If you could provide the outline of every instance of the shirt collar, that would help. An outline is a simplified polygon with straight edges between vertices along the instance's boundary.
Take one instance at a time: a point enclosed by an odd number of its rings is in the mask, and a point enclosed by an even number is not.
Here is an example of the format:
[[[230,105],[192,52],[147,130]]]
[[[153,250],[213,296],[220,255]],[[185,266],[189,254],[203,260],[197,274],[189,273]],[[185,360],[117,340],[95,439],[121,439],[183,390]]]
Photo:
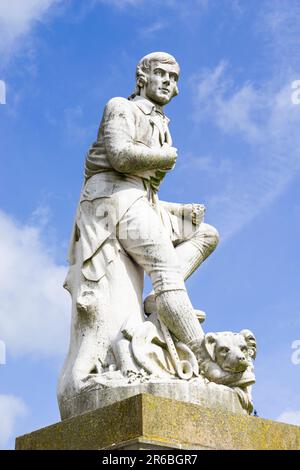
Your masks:
[[[166,121],[168,124],[171,120],[165,115],[161,109],[157,107],[150,101],[145,98],[138,95],[136,96],[135,96],[133,100],[135,103],[144,114],[149,115],[154,111],[155,111],[161,115]]]

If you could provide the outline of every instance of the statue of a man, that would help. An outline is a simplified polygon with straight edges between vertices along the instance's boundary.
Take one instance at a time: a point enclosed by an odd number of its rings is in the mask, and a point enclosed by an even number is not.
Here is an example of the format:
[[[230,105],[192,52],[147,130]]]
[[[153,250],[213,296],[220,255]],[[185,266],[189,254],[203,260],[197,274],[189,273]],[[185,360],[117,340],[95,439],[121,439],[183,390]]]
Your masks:
[[[238,398],[241,412],[252,410],[251,387],[255,380],[252,364],[256,354],[256,341],[252,331],[204,333],[200,324],[201,314],[192,307],[184,282],[214,250],[218,242],[218,234],[215,228],[203,222],[204,207],[199,204],[181,204],[160,201],[158,197],[158,190],[166,174],[173,169],[177,158],[177,150],[173,147],[164,108],[178,92],[179,65],[173,56],[157,51],[142,58],[136,69],[136,91],[127,99],[118,97],[110,100],[106,105],[96,141],[88,151],[85,164],[85,178],[77,210],[69,254],[70,265],[65,285],[72,298],[72,318],[70,347],[58,383],[58,398],[62,419],[109,404],[137,393],[149,393],[198,403],[201,397],[210,407],[212,390],[216,401],[232,410],[238,409]],[[145,272],[150,276],[153,289],[143,302],[143,285]]]
[[[215,248],[218,242],[218,234],[215,228],[201,221],[201,205],[187,205],[160,202],[157,194],[160,185],[166,174],[173,169],[177,158],[177,149],[173,147],[168,125],[169,121],[164,112],[164,108],[178,92],[179,65],[173,56],[162,52],[156,52],[147,55],[140,60],[136,72],[136,91],[129,99],[117,97],[110,100],[105,108],[97,139],[88,152],[85,165],[85,180],[78,207],[70,252],[70,267],[65,286],[71,293],[77,309],[89,319],[97,309],[97,291],[109,265],[121,250],[150,276],[153,290],[144,303],[146,315],[155,310],[171,333],[180,341],[187,345],[196,355],[203,338],[203,332],[186,290],[184,281],[191,275]]]

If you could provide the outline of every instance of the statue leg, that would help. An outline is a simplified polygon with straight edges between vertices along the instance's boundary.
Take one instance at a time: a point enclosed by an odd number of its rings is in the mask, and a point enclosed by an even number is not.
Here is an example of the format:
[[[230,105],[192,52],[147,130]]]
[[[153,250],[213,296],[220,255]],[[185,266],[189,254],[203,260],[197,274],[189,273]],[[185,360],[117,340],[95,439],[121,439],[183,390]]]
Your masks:
[[[144,269],[151,279],[156,298],[158,313],[170,331],[181,341],[192,346],[201,343],[203,336],[203,332],[186,291],[182,274],[177,254],[168,233],[162,224],[157,212],[153,209],[146,198],[141,198],[133,204],[119,222],[117,234],[120,243],[128,254]]]
[[[177,256],[178,256],[184,280],[187,280],[202,263],[215,249],[219,240],[219,236],[216,229],[208,224],[202,223],[199,227],[193,234],[191,237],[185,240],[175,243]]]
[[[219,240],[219,236],[217,230],[213,227],[205,223],[201,223],[197,230],[194,231],[192,235],[182,240],[175,240],[174,245],[184,280],[187,280],[202,263],[215,249]],[[150,314],[157,310],[157,308],[154,291],[153,291],[145,298],[144,305],[145,313]]]

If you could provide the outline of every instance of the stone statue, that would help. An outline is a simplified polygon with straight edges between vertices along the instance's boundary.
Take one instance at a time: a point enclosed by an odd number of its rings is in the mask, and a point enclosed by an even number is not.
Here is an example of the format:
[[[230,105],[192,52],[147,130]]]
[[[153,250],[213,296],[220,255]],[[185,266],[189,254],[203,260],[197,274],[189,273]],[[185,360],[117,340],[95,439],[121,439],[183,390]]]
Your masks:
[[[204,312],[193,309],[184,282],[216,248],[219,239],[217,229],[203,222],[205,209],[202,204],[179,204],[159,201],[158,190],[166,174],[173,169],[177,158],[177,149],[173,147],[164,108],[178,93],[179,66],[174,57],[167,53],[157,52],[144,56],[136,68],[136,91],[127,99],[118,97],[110,100],[106,105],[96,141],[87,153],[85,165],[85,179],[79,202],[70,245],[69,258],[70,266],[65,284],[72,297],[72,319],[70,348],[58,383],[58,399],[63,419],[143,391],[199,403],[228,400],[228,409],[252,411],[250,387],[254,382],[253,364],[256,348],[255,338],[248,329],[236,334],[228,332],[204,334],[201,324],[205,318]],[[143,286],[144,272],[150,277],[154,289],[143,302]]]

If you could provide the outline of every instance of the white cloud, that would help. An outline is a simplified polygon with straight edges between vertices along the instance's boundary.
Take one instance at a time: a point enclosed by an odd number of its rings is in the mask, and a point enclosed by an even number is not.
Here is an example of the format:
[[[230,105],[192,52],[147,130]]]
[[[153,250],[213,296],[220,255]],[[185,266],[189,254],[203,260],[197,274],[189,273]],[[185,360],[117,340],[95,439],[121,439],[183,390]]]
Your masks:
[[[156,21],[149,25],[144,27],[140,30],[140,34],[144,36],[151,36],[156,33],[163,30],[167,27],[168,27],[168,23],[164,21],[159,21],[161,20],[157,21]]]
[[[62,287],[63,282],[66,272],[66,267],[56,263],[44,237],[41,225],[21,225],[7,215],[0,211],[0,299],[0,339],[6,343],[7,353],[19,355],[28,353],[54,355],[60,354],[66,350],[68,342],[68,323],[70,308],[68,294]],[[42,223],[46,222],[42,213]]]
[[[12,438],[14,431],[16,420],[24,416],[28,413],[28,409],[22,399],[18,397],[10,395],[0,395],[0,417],[1,415],[0,424],[0,449],[4,449],[8,446],[8,441]]]
[[[279,417],[275,419],[278,421],[286,423],[300,426],[300,411],[286,411],[282,413],[281,413]]]
[[[271,59],[273,65],[282,67],[283,63],[288,69],[292,67],[299,68],[299,56],[297,52],[300,46],[300,36],[299,32],[300,20],[300,5],[298,0],[290,0],[287,2],[280,0],[266,0],[262,3],[257,20],[256,28],[262,35],[265,41],[267,55],[266,59]]]
[[[44,18],[45,14],[49,12],[50,8],[54,5],[65,0],[1,0],[0,5],[0,55],[7,57],[12,53],[19,44],[19,40],[24,38],[31,30],[33,26]]]
[[[92,138],[96,130],[94,125],[84,125],[83,123],[84,113],[82,107],[78,105],[64,109],[64,122],[65,124],[64,129],[66,136],[72,143],[77,142],[83,143],[88,141],[89,138]]]
[[[145,0],[95,0],[99,2],[99,3],[103,3],[106,4],[119,8],[125,8],[128,6],[134,6],[139,5],[145,3]]]
[[[225,133],[232,134],[239,134],[250,143],[254,144],[265,139],[266,132],[270,131],[273,116],[280,107],[280,111],[291,107],[291,93],[290,88],[286,89],[277,89],[270,83],[265,83],[259,88],[254,86],[251,82],[247,82],[238,88],[236,87],[233,79],[227,72],[229,68],[228,63],[223,60],[216,66],[214,70],[206,70],[192,78],[192,82],[197,83],[195,87],[196,106],[197,110],[194,117],[197,121],[210,120]],[[286,85],[291,86],[288,81]]]
[[[196,11],[208,8],[213,0],[185,0],[184,2],[179,0],[165,0],[163,7],[165,8],[169,8],[179,13],[193,15]],[[93,5],[100,3],[109,5],[120,9],[124,9],[128,7],[137,7],[143,5],[145,5],[147,9],[151,6],[157,6],[162,8],[162,4],[161,0],[91,0]],[[230,0],[229,6],[234,2],[234,9],[238,8],[237,7],[238,0]]]
[[[210,121],[225,134],[238,139],[241,154],[230,158],[231,165],[220,166],[220,159],[212,157],[206,163],[209,173],[215,168],[215,173],[222,177],[222,189],[208,196],[208,204],[211,215],[216,219],[223,239],[232,235],[249,222],[263,209],[273,202],[277,196],[283,192],[300,169],[300,136],[299,132],[300,122],[300,107],[293,104],[291,100],[293,75],[292,71],[286,71],[284,79],[273,79],[263,82],[258,86],[248,82],[237,85],[228,70],[230,66],[222,60],[213,71],[206,70],[191,79],[195,84],[195,122]],[[221,157],[228,161],[228,154]],[[220,175],[222,168],[225,172]]]
[[[283,193],[300,170],[300,105],[293,104],[291,98],[292,94],[291,83],[299,78],[300,62],[299,58],[300,34],[300,6],[298,1],[291,0],[288,5],[280,0],[263,1],[257,14],[255,34],[260,46],[259,54],[264,58],[264,78],[254,83],[249,80],[241,81],[232,66],[227,60],[223,60],[211,70],[203,70],[192,77],[191,82],[194,86],[195,122],[199,124],[210,122],[223,134],[224,150],[221,155],[206,155],[202,172],[204,178],[213,182],[204,196],[207,204],[210,220],[218,220],[218,226],[223,240],[233,235]],[[222,186],[214,180],[216,175]],[[220,165],[222,160],[226,161],[226,165]]]

